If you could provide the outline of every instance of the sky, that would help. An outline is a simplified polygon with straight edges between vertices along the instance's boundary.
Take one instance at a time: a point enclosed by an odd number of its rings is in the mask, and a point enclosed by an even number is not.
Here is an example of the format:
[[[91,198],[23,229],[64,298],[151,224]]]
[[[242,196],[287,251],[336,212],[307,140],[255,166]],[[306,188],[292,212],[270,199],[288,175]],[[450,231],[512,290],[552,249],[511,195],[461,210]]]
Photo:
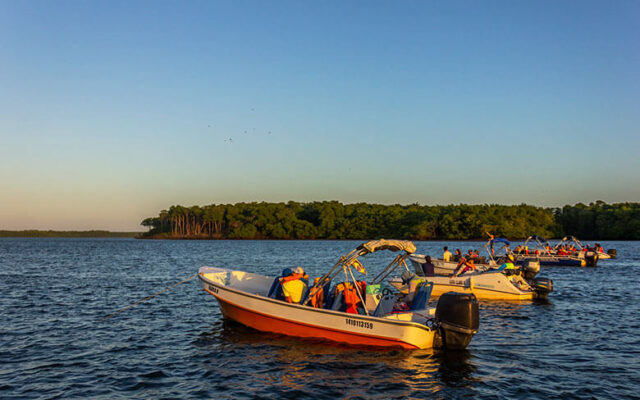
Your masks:
[[[140,221],[176,204],[184,206],[259,201],[275,202],[331,200],[388,204],[528,204],[551,207],[602,200],[610,203],[640,200],[640,2],[634,1],[198,1],[0,1],[0,229],[31,229],[141,231]]]

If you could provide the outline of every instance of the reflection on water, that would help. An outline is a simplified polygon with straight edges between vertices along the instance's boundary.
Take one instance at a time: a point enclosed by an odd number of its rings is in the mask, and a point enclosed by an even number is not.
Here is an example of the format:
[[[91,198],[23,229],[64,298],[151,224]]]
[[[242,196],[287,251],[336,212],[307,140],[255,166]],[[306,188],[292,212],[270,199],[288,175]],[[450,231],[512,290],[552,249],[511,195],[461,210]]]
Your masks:
[[[468,387],[475,379],[473,375],[477,368],[472,362],[469,351],[419,350],[410,351],[399,349],[354,347],[321,340],[301,339],[257,331],[227,319],[221,319],[200,335],[194,343],[202,353],[210,354],[224,352],[225,364],[209,364],[210,376],[221,376],[233,365],[251,365],[250,369],[245,370],[246,379],[266,381],[280,392],[309,392],[309,382],[322,382],[322,386],[332,394],[340,393],[341,396],[350,391],[374,397],[415,396],[419,394],[440,392],[445,386],[460,388]],[[324,395],[316,393],[315,397]]]

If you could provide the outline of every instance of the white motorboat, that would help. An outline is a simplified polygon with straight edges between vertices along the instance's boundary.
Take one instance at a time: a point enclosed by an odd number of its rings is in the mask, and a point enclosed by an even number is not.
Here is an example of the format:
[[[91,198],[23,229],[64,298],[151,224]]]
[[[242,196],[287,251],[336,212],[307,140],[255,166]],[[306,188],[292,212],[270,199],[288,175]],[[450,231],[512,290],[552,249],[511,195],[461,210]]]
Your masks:
[[[387,275],[379,274],[363,293],[360,282],[355,279],[352,268],[359,270],[362,265],[357,257],[381,250],[402,252],[389,265],[405,264],[404,260],[415,251],[415,245],[410,241],[380,240],[364,243],[338,261],[329,272],[319,279],[317,284],[308,289],[306,299],[299,304],[293,304],[274,298],[272,287],[278,283],[278,278],[244,271],[205,266],[199,269],[199,278],[203,289],[217,299],[223,316],[257,330],[304,338],[317,338],[354,345],[419,349],[438,347],[457,349],[465,348],[478,329],[478,302],[473,294],[449,293],[441,295],[436,308],[426,308],[432,286],[424,285],[415,291],[410,310],[394,311],[390,305],[399,299],[388,289],[380,290],[380,281]],[[361,301],[355,312],[346,312],[339,306],[347,300],[339,293],[329,302],[316,308],[310,305],[309,300],[320,290],[325,290],[336,276],[344,272]],[[335,293],[330,288],[326,293]]]

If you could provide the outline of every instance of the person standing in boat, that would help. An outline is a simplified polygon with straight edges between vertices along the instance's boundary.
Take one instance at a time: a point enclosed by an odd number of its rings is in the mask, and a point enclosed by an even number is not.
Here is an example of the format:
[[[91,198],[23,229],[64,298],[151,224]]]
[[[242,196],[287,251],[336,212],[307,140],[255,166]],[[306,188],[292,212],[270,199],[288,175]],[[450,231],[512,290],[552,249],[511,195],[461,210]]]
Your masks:
[[[447,246],[444,246],[443,260],[446,261],[450,261],[452,256],[452,253],[449,251]]]

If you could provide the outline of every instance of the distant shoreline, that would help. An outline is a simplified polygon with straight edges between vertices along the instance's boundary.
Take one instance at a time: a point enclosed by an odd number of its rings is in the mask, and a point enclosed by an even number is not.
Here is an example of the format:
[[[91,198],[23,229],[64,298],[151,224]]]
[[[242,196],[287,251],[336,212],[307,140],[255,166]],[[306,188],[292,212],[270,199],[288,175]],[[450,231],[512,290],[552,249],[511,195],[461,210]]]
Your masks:
[[[140,236],[143,232],[114,232],[102,230],[70,231],[42,230],[23,230],[19,231],[5,230],[0,230],[0,237],[8,238],[12,237],[17,238],[51,238],[55,237],[66,238],[131,238]]]

